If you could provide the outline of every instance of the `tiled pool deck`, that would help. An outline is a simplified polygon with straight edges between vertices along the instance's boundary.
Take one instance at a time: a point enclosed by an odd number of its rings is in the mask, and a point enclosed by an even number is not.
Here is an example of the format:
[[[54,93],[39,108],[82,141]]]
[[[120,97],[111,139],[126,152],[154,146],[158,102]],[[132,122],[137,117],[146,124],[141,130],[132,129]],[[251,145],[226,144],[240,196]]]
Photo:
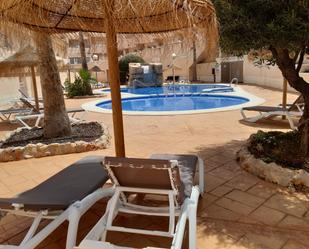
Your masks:
[[[302,249],[309,248],[309,196],[301,193],[290,193],[285,189],[263,181],[241,170],[235,161],[235,153],[248,136],[259,129],[269,130],[278,128],[288,130],[288,124],[282,120],[275,123],[267,121],[250,126],[238,122],[241,118],[239,111],[221,112],[195,115],[154,117],[146,116],[124,116],[127,156],[146,157],[153,153],[197,153],[205,160],[206,195],[200,202],[198,214],[198,231],[197,238],[198,248],[221,249]],[[0,197],[7,197],[34,186],[71,163],[89,154],[113,155],[114,151],[112,144],[109,149],[100,151],[19,161],[0,164]],[[0,244],[17,244],[21,239],[30,223],[29,218],[19,218],[9,215],[0,221]],[[168,247],[169,239],[126,234],[109,234],[109,240],[124,246],[155,246]],[[162,228],[168,224],[165,219],[121,216],[117,221],[123,225],[145,227],[149,229]],[[79,231],[79,241],[104,212],[106,200],[97,204],[87,213],[82,218]],[[67,223],[62,225],[37,248],[52,249],[64,248]],[[281,92],[253,86],[243,86],[244,89],[258,96],[266,99],[266,104],[278,104],[281,99]],[[109,126],[112,133],[112,123],[111,116],[107,114],[88,113],[86,119],[101,121]],[[67,107],[76,107],[92,99],[67,100]],[[0,137],[13,128],[0,123]],[[290,94],[288,99],[292,102],[296,95]]]

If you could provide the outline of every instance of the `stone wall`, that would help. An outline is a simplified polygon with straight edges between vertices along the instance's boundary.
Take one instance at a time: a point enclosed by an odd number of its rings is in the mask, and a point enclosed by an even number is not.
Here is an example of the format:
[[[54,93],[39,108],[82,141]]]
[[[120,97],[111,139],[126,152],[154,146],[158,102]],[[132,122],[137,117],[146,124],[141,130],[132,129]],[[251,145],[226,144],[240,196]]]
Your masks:
[[[103,135],[99,138],[93,141],[89,142],[81,141],[60,143],[42,144],[44,143],[30,144],[23,147],[11,147],[0,149],[0,162],[16,161],[24,159],[37,158],[49,156],[68,154],[74,153],[78,153],[103,149],[107,148],[110,143],[110,136],[108,132],[106,127],[102,126],[103,131]]]
[[[267,181],[286,187],[294,188],[296,186],[302,186],[309,187],[309,173],[303,169],[295,170],[283,167],[275,163],[266,163],[262,160],[254,157],[248,150],[246,144],[237,154],[237,158],[239,161],[241,167],[247,171]]]
[[[158,63],[145,64],[137,63],[130,63],[129,66],[129,79],[128,86],[131,87],[145,87],[158,86],[162,86],[163,82],[163,75],[162,64]]]

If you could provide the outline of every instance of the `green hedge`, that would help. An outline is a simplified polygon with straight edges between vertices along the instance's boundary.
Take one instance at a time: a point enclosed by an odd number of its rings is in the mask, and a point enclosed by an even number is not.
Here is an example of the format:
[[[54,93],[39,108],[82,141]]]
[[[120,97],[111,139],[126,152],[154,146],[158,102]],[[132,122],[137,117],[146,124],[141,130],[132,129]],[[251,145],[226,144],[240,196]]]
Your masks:
[[[144,59],[137,55],[133,54],[128,54],[124,56],[119,60],[119,62],[120,80],[121,84],[125,84],[127,80],[127,76],[129,72],[129,63],[145,63]]]
[[[92,78],[90,73],[87,71],[82,69],[82,70],[79,71],[79,76],[76,77],[74,82],[72,83],[71,83],[66,80],[65,83],[65,87],[67,94],[68,97],[70,98],[76,96],[81,96],[90,95],[94,94],[92,92],[91,84],[92,82],[96,82],[96,80]]]

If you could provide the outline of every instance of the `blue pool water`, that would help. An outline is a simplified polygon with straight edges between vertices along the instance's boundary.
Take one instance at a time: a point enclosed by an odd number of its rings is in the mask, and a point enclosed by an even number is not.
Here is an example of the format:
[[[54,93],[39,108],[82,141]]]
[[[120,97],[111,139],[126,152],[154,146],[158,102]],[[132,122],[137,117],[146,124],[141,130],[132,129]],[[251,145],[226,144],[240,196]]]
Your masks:
[[[160,87],[156,87],[134,88],[121,88],[121,92],[134,94],[143,95],[162,94],[177,93],[175,94],[182,93],[180,94],[193,93],[200,93],[204,91],[211,92],[232,92],[233,90],[234,89],[226,85],[220,84],[189,84],[191,85],[185,84],[176,84],[174,85],[165,85]],[[108,89],[106,90],[102,90],[105,91],[111,91]]]
[[[152,96],[147,96],[128,98],[122,99],[122,107],[124,111],[132,111],[151,112],[174,111],[204,110],[209,109],[225,107],[237,105],[245,103],[249,101],[249,99],[241,97],[212,95],[193,95],[186,95]],[[112,108],[110,100],[96,104],[98,107],[110,110]]]

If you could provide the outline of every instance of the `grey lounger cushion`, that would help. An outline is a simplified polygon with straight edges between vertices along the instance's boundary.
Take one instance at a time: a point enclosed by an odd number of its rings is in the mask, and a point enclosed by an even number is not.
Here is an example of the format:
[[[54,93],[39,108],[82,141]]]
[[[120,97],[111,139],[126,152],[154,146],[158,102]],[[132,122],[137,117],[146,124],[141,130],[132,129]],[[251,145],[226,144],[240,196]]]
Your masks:
[[[13,114],[18,113],[16,114],[23,112],[30,112],[33,110],[29,108],[22,108],[20,109],[12,109],[0,110],[0,113],[3,114]]]
[[[152,159],[177,160],[179,163],[179,167],[181,186],[182,184],[183,193],[184,197],[190,197],[192,190],[192,188],[196,171],[196,166],[198,161],[198,157],[194,155],[188,155],[168,154],[154,154],[149,157]]]
[[[269,112],[280,111],[286,111],[288,110],[281,107],[265,106],[253,106],[251,107],[246,107],[242,108],[243,110],[250,111]]]
[[[67,114],[68,113],[73,113],[82,112],[86,111],[82,108],[70,108],[66,109]]]
[[[99,188],[103,186],[108,179],[108,175],[101,163],[104,157],[96,156],[92,156],[90,157],[86,157],[78,161],[66,168],[37,186],[12,198],[0,198],[0,208],[12,208],[11,204],[13,203],[24,204],[24,209],[36,211],[43,210],[63,210],[70,206],[74,202],[82,199]]]

